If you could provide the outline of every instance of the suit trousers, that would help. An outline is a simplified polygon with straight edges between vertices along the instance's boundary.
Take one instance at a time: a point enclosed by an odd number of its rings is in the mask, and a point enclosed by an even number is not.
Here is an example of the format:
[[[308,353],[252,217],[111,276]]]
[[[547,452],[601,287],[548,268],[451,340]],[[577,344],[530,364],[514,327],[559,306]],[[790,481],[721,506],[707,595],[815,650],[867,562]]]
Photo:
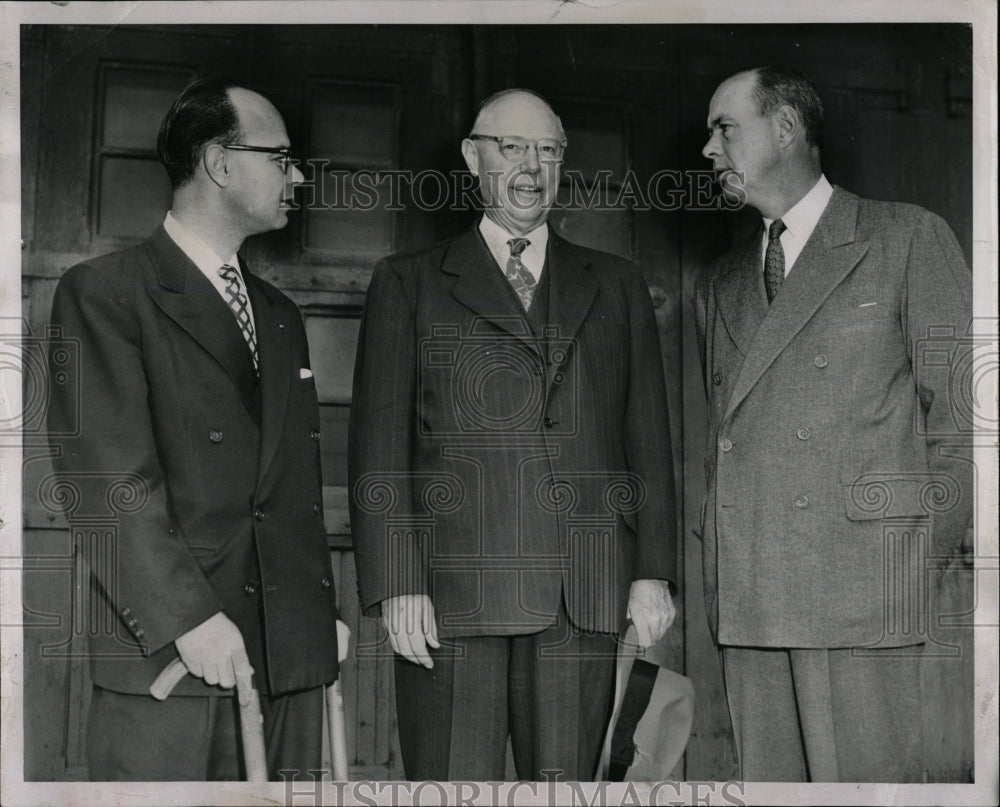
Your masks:
[[[881,782],[912,782],[921,780],[922,702],[920,683],[920,661],[923,645],[886,649],[777,649],[725,646],[720,650],[741,778],[747,781]]]
[[[120,693],[94,686],[88,719],[87,754],[91,781],[233,781],[246,780],[239,721],[239,707],[236,697],[184,696],[173,695],[161,702],[151,696]],[[320,769],[322,762],[322,730],[325,690],[321,687],[275,697],[261,696],[268,775],[272,781],[296,778],[310,780],[309,771]]]
[[[612,634],[581,632],[571,626],[564,612],[556,624],[540,632],[526,635],[465,637],[441,640],[441,649],[430,651],[435,667],[427,669],[396,656],[395,680],[400,743],[407,780],[446,780],[502,781],[505,775],[507,738],[509,734],[518,778],[536,781],[592,780],[610,716],[617,637]]]

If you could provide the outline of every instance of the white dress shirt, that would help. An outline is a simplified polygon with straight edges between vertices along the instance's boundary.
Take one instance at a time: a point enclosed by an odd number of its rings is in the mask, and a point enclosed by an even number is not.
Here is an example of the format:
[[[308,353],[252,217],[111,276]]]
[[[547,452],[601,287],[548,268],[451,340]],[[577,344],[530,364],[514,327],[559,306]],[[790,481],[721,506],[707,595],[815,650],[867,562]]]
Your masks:
[[[164,229],[168,235],[204,275],[219,293],[225,303],[229,305],[225,292],[229,282],[219,274],[219,270],[224,264],[236,268],[237,282],[242,293],[247,299],[247,308],[251,323],[256,329],[252,307],[241,271],[237,254],[233,253],[228,260],[221,259],[212,248],[186,228],[168,212],[164,221]]]
[[[787,229],[779,236],[785,258],[785,276],[787,276],[815,228],[833,193],[833,188],[823,174],[811,190],[781,217]],[[768,240],[769,229],[773,219],[763,218],[764,228],[762,243],[762,267],[764,264]]]
[[[490,251],[501,270],[506,274],[506,268],[510,255],[509,240],[521,236],[514,236],[484,215],[478,227]],[[530,243],[521,255],[521,262],[534,278],[537,283],[540,279],[544,265],[548,235],[547,224],[543,223],[523,237],[528,239]]]

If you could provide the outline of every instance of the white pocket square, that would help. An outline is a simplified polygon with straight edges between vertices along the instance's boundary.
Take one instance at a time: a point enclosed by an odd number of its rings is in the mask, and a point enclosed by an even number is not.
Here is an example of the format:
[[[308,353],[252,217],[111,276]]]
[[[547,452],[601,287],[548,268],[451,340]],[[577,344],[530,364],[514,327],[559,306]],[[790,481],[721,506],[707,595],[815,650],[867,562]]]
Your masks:
[[[312,371],[308,368],[300,368],[299,373],[299,379],[307,379],[313,377]]]

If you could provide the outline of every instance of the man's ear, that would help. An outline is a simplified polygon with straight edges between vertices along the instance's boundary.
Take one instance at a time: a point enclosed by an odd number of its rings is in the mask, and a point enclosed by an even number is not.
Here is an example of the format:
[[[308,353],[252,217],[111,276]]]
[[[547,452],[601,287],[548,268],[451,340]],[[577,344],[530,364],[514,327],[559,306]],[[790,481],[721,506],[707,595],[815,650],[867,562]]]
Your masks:
[[[474,142],[471,139],[467,138],[462,141],[461,149],[462,155],[470,172],[478,175],[478,171],[479,155],[478,150]]]
[[[777,123],[779,140],[781,146],[787,148],[800,136],[802,127],[798,112],[792,107],[788,105],[784,105],[779,108],[775,114],[775,119]]]
[[[211,144],[205,148],[202,158],[202,163],[208,176],[220,187],[227,187],[231,180],[231,174],[226,149],[219,144]]]

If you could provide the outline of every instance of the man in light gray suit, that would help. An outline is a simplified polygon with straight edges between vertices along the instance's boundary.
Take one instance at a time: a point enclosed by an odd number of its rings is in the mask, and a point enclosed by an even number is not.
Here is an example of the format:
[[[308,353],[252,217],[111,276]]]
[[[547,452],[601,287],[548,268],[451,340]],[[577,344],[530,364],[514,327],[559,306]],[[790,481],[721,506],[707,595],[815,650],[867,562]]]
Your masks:
[[[736,74],[722,83],[710,101],[706,155],[725,185],[741,193],[763,218],[763,227],[709,266],[696,286],[695,305],[709,411],[708,490],[703,524],[705,588],[710,625],[720,650],[742,779],[769,781],[914,781],[920,777],[921,710],[919,662],[925,635],[898,621],[905,608],[927,608],[919,598],[926,555],[956,550],[971,533],[972,505],[971,465],[956,457],[955,390],[946,367],[930,366],[923,349],[936,338],[945,353],[966,335],[971,313],[971,274],[948,226],[934,214],[915,206],[866,200],[829,184],[819,165],[823,107],[812,85],[796,70],[765,67]]]

